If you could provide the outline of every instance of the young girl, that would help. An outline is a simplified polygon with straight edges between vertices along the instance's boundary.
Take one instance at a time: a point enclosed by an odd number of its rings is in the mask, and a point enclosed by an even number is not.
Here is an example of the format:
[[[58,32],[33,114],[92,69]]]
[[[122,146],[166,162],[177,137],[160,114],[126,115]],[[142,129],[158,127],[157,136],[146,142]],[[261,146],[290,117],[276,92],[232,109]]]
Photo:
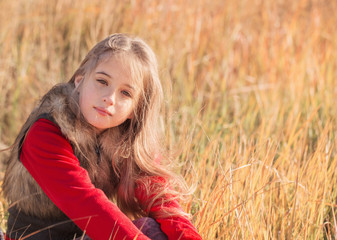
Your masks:
[[[149,46],[139,39],[120,34],[114,34],[100,42],[90,51],[68,83],[55,85],[42,99],[22,128],[13,146],[6,171],[2,190],[10,203],[6,239],[42,239],[65,240],[79,238],[98,240],[118,239],[202,239],[177,202],[181,195],[174,187],[182,190],[185,184],[162,164],[165,155],[161,143],[157,125],[162,95],[162,90],[158,75],[156,58]],[[133,222],[129,219],[138,219]]]

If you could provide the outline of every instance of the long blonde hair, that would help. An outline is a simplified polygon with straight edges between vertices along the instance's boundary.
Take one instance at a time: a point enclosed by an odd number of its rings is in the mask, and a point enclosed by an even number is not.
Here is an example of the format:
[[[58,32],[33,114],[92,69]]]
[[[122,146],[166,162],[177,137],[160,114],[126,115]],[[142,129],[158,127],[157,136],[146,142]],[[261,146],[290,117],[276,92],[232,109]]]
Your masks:
[[[134,117],[125,121],[124,123],[117,127],[119,134],[118,145],[114,154],[112,164],[119,181],[115,195],[118,205],[124,213],[130,214],[136,217],[144,215],[150,215],[153,217],[178,216],[187,215],[178,207],[165,207],[165,200],[176,198],[181,198],[187,189],[184,181],[180,176],[176,175],[170,170],[168,165],[164,165],[164,161],[159,159],[167,158],[168,154],[166,153],[165,146],[162,142],[162,132],[159,126],[160,107],[162,103],[163,95],[162,87],[159,79],[157,61],[155,55],[151,49],[143,40],[123,34],[113,34],[108,37],[97,44],[91,49],[78,68],[68,83],[74,84],[75,79],[78,75],[83,76],[91,71],[102,61],[108,57],[116,56],[128,66],[132,77],[138,84],[142,90],[134,110]],[[143,191],[145,195],[143,201],[137,202],[135,189]],[[151,208],[160,205],[160,210],[153,213],[149,212]],[[116,133],[116,131],[111,131],[111,133]]]

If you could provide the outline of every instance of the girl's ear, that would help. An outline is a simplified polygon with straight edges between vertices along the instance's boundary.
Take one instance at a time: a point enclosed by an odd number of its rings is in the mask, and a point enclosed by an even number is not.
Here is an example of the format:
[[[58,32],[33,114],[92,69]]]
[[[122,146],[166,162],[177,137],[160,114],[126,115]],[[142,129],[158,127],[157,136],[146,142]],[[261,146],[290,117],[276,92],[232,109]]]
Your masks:
[[[76,89],[84,78],[83,76],[79,75],[78,74],[75,78],[74,82],[75,86]]]

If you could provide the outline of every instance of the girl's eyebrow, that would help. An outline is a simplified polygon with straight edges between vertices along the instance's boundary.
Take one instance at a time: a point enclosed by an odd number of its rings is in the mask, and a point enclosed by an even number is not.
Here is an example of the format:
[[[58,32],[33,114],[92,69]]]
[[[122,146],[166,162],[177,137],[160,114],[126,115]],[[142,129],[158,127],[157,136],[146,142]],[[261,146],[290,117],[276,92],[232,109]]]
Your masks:
[[[103,71],[98,71],[100,72],[96,72],[96,74],[102,74],[110,78],[112,78],[110,75]]]

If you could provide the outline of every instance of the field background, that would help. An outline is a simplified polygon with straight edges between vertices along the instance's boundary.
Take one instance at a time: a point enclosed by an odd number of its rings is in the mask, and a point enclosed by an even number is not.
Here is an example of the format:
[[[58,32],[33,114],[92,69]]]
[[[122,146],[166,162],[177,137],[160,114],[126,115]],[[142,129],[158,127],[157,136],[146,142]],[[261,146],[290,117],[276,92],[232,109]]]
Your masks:
[[[166,1],[134,0],[130,1],[68,0],[0,0],[0,141],[2,145],[11,145],[21,125],[37,101],[52,85],[69,79],[86,53],[95,43],[111,33],[118,32],[130,33],[144,38],[157,54],[166,99],[163,111],[168,147],[178,152],[180,168],[188,183],[196,187],[195,195],[183,207],[193,215],[193,221],[204,239],[337,239],[337,158],[336,154],[337,78],[337,1],[331,0],[207,0]],[[1,226],[5,227],[7,203],[1,198]]]

